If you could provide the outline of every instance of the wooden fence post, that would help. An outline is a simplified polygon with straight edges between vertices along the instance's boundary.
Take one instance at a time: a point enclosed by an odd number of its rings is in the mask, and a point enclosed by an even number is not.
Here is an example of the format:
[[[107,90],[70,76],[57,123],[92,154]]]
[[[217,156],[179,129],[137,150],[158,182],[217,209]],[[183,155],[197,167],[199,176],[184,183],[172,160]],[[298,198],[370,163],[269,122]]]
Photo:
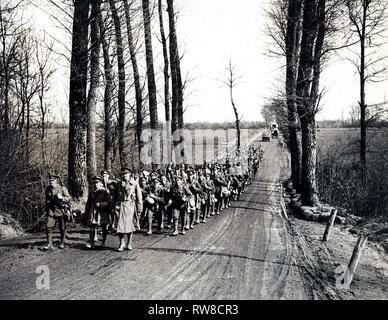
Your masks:
[[[368,239],[366,236],[361,235],[358,239],[355,248],[354,248],[352,256],[348,266],[348,270],[349,274],[348,277],[348,281],[349,285],[351,284],[353,277],[359,261]]]
[[[337,210],[332,208],[330,218],[327,224],[323,237],[323,241],[328,241],[329,236],[332,228],[334,224],[337,213]]]

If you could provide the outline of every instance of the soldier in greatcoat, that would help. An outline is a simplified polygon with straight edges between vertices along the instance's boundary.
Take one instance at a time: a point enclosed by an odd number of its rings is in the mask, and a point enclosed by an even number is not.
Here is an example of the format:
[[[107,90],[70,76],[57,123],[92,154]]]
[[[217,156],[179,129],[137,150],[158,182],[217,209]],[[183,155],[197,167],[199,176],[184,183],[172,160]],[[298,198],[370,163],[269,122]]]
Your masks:
[[[117,231],[120,241],[120,245],[117,251],[132,250],[132,238],[133,232],[139,229],[139,218],[138,214],[142,211],[143,202],[141,189],[138,182],[133,178],[132,171],[128,168],[123,168],[121,171],[121,180],[117,183],[114,196],[114,202],[118,211]],[[124,241],[125,234],[127,238],[126,244]]]

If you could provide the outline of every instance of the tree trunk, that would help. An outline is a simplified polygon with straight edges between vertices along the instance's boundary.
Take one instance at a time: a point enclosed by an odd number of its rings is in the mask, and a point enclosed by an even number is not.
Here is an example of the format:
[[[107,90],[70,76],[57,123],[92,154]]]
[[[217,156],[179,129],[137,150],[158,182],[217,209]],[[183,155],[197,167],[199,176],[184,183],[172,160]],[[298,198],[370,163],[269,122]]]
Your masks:
[[[316,144],[316,129],[315,116],[301,119],[302,135],[302,186],[301,190],[302,200],[302,205],[309,206],[315,206],[319,204],[318,194],[316,182],[316,159],[317,155]]]
[[[367,20],[366,22],[367,12],[367,7],[363,6],[361,31],[360,44],[360,74],[359,72],[360,80],[360,160],[362,172],[362,180],[365,181],[366,175],[366,141],[367,135],[366,114],[365,91],[365,83],[366,79],[365,72],[366,65],[365,64],[365,50],[366,32],[366,28]]]
[[[181,75],[180,62],[177,39],[175,21],[175,17],[173,0],[167,0],[168,7],[167,8],[169,19],[169,27],[170,35],[169,33],[170,47],[170,61],[172,84],[172,117],[171,121],[172,131],[173,135],[178,129],[183,129],[184,125],[183,116],[183,87]],[[181,153],[174,155],[179,158],[184,158],[183,137],[181,135],[179,141],[174,141],[174,148],[177,144],[181,144]]]
[[[316,126],[315,121],[316,107],[316,103],[315,99],[318,88],[313,86],[319,85],[320,67],[319,69],[324,33],[321,40],[319,33],[320,27],[325,21],[325,0],[319,0],[318,4],[313,0],[304,0],[303,33],[301,43],[300,58],[297,87],[298,111],[302,129],[302,186],[301,190],[302,198],[302,204],[308,206],[315,206],[319,204],[316,182]]]
[[[169,99],[170,101],[169,84],[169,60],[168,56],[167,43],[164,28],[163,16],[162,5],[162,0],[158,0],[158,4],[159,22],[160,26],[161,40],[163,48],[164,67],[163,71],[164,77],[164,91],[165,113],[165,118],[166,122],[170,121],[170,106]]]
[[[115,0],[109,0],[111,10],[115,28],[116,44],[117,55],[118,73],[119,79],[118,102],[119,117],[118,118],[118,137],[120,165],[123,167],[127,165],[127,150],[125,139],[125,118],[126,114],[125,105],[125,89],[126,85],[125,74],[125,70],[124,51],[120,20],[115,3]]]
[[[301,184],[301,157],[299,141],[297,134],[298,130],[298,119],[296,101],[296,95],[298,55],[300,44],[298,35],[300,32],[298,26],[302,13],[302,0],[298,0],[296,1],[289,1],[286,40],[286,61],[287,65],[286,72],[286,85],[287,99],[289,140],[288,144],[291,156],[291,176],[294,188],[299,192]]]
[[[142,100],[143,100],[142,96],[142,92],[140,83],[140,79],[137,62],[136,55],[136,50],[133,38],[131,19],[130,12],[130,7],[127,0],[124,0],[124,5],[126,20],[128,41],[130,54],[132,65],[134,81],[135,88],[136,106],[136,132],[138,145],[139,159],[139,165],[140,169],[142,168],[141,161],[140,156],[141,158],[141,151],[143,147],[143,143],[141,140],[141,136],[143,129],[143,123]]]
[[[236,108],[233,97],[233,87],[231,83],[230,90],[230,96],[231,102],[235,116],[235,122],[237,134],[237,150],[239,154],[240,152],[241,141],[240,128],[240,121],[237,108]]]
[[[178,91],[177,68],[177,50],[176,52],[177,45],[177,41],[175,29],[175,20],[173,4],[173,0],[167,0],[168,7],[167,8],[169,19],[169,43],[170,59],[170,63],[172,86],[172,91],[171,114],[171,120],[172,134],[179,128],[178,113]],[[174,146],[176,143],[174,141]]]
[[[165,115],[165,121],[166,121],[164,142],[167,144],[165,148],[166,152],[167,159],[164,159],[164,163],[166,164],[171,162],[171,126],[170,119],[171,121],[170,110],[170,105],[169,74],[169,59],[168,55],[167,42],[164,29],[164,25],[162,4],[162,0],[158,0],[158,6],[159,20],[161,39],[163,49],[164,67],[163,71],[164,77],[164,93]]]
[[[157,144],[157,134],[158,124],[157,101],[156,88],[154,68],[153,59],[152,40],[151,23],[151,18],[149,8],[149,0],[142,0],[143,10],[144,31],[145,37],[146,60],[147,68],[148,89],[149,95],[149,102],[150,124],[152,132],[152,165],[153,169],[157,168],[158,164],[157,154],[157,150],[159,150],[159,146]]]
[[[87,194],[86,167],[86,146],[87,124],[87,112],[86,97],[87,75],[88,53],[88,24],[89,0],[76,0],[74,4],[73,32],[71,65],[69,99],[69,144],[68,167],[68,185],[70,194],[75,198],[80,198]]]
[[[39,102],[40,110],[41,116],[40,114],[41,128],[41,137],[40,135],[41,143],[41,151],[42,159],[43,163],[46,163],[46,150],[45,146],[46,128],[46,111],[44,105],[44,94],[45,90],[44,77],[44,72],[42,67],[40,67],[39,70],[39,79],[40,83],[39,94]]]
[[[87,104],[87,116],[88,120],[87,127],[87,165],[88,181],[90,182],[93,177],[97,174],[96,151],[96,114],[97,96],[99,84],[99,78],[100,42],[99,24],[98,24],[100,9],[100,0],[91,1],[91,9],[90,26],[91,30],[90,34],[91,42],[90,67],[90,82],[88,99]]]
[[[106,31],[102,17],[100,12],[99,17],[99,21],[100,37],[103,51],[104,63],[105,91],[104,89],[104,169],[111,171],[112,167],[112,160],[113,156],[112,152],[113,146],[113,127],[112,129],[113,109],[112,103],[113,95],[113,68],[110,60],[109,49],[108,44],[106,40]]]

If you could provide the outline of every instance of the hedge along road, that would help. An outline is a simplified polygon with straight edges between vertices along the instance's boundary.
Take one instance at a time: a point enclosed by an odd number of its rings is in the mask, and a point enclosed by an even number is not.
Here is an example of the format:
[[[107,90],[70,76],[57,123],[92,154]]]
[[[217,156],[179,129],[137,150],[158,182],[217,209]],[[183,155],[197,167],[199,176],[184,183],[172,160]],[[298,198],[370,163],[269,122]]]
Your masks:
[[[241,196],[240,201],[233,202],[231,207],[223,210],[219,216],[214,216],[187,233],[183,236],[171,237],[168,232],[146,236],[142,233],[135,234],[133,243],[134,251],[115,252],[118,242],[117,236],[108,236],[107,250],[98,250],[88,251],[85,247],[87,233],[78,231],[70,232],[67,249],[44,252],[34,249],[34,245],[44,244],[44,234],[38,234],[32,237],[0,243],[1,262],[0,260],[0,298],[5,299],[200,299],[313,299],[313,294],[303,278],[303,270],[295,263],[298,253],[292,237],[288,232],[286,223],[279,213],[280,190],[279,183],[285,155],[276,140],[270,142],[260,143],[265,151],[264,160],[256,178]],[[39,275],[36,270],[40,266],[48,266],[51,289],[37,289],[36,282]],[[257,146],[260,142],[256,139],[253,144]]]

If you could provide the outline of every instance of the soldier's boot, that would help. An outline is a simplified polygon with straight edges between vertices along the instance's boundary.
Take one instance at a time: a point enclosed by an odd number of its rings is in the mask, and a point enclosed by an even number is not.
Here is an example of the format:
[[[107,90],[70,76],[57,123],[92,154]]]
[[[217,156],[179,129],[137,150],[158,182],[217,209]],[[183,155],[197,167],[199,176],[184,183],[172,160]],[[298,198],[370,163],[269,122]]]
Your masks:
[[[195,214],[193,210],[190,210],[187,224],[191,230],[192,229],[194,228],[194,216]]]
[[[206,211],[205,209],[206,215],[206,217],[209,218],[211,217],[211,207],[213,207],[209,204],[206,205]]]
[[[94,242],[98,242],[98,233],[97,226],[94,231]]]
[[[215,214],[218,215],[220,214],[220,200],[218,200],[217,204],[216,202]]]
[[[220,213],[224,208],[224,198],[223,196],[220,200],[219,211]]]
[[[189,212],[188,217],[183,218],[182,223],[182,231],[187,230],[191,229],[190,228],[190,223],[192,219],[192,212],[190,209]],[[184,225],[184,229],[183,227]],[[182,233],[183,235],[183,232]]]
[[[186,214],[182,217],[181,218],[181,234],[184,235],[186,234],[185,230],[188,224],[188,218]]]
[[[214,204],[212,204],[211,207],[211,216],[214,216],[215,215]]]
[[[132,250],[132,237],[133,233],[129,233],[128,236],[127,244],[126,245],[125,249],[128,250]]]
[[[195,211],[196,220],[195,218],[195,224],[200,224],[200,214],[201,216],[200,211],[201,213],[200,209],[196,208]]]
[[[95,247],[95,230],[93,227],[89,232],[89,243],[87,244],[86,245],[87,248],[92,249]]]
[[[50,230],[51,231],[46,231],[47,243],[47,245],[42,248],[45,250],[51,250],[53,249],[52,236],[52,231]]]
[[[149,211],[148,216],[148,230],[147,235],[151,235],[152,233],[152,226],[153,220],[153,216]]]
[[[124,250],[124,244],[125,246],[124,239],[124,235],[122,234],[119,235],[120,241],[120,245],[118,249],[116,250],[120,252]]]
[[[174,222],[174,232],[171,234],[174,236],[178,235],[178,220],[174,220],[173,224]]]
[[[66,232],[64,230],[61,235],[61,242],[59,246],[60,249],[64,249],[65,247]]]
[[[108,225],[104,225],[103,227],[102,225],[102,240],[101,247],[105,247],[106,240],[108,232]]]
[[[160,233],[161,233],[163,228],[164,228],[163,222],[164,218],[164,213],[162,212],[158,212],[157,219],[157,232]]]
[[[200,210],[201,214],[202,221],[200,222],[205,223],[206,223],[206,209],[205,205],[202,205]]]

